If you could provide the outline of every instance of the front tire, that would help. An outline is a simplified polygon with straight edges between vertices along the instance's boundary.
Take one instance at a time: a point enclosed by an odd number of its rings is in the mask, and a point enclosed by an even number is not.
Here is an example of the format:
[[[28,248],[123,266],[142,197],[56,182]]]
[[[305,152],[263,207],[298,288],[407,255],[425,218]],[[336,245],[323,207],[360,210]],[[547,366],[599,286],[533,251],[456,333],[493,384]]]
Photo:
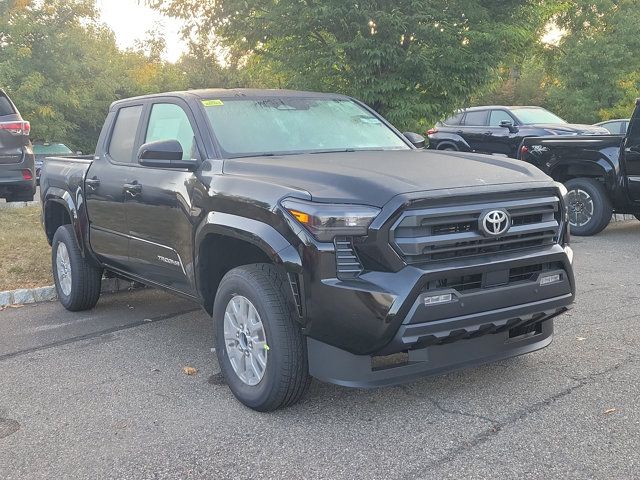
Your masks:
[[[287,300],[284,277],[275,266],[267,264],[254,264],[238,267],[228,272],[221,281],[215,299],[213,313],[216,351],[222,374],[235,397],[246,406],[261,412],[271,411],[294,404],[302,398],[310,383],[307,358],[306,343]]]
[[[54,235],[52,245],[52,268],[55,285],[59,301],[68,311],[79,311],[92,309],[96,304],[100,296],[101,289],[102,269],[94,265],[88,259],[83,257],[79,248],[71,225],[63,225],[58,228]]]
[[[613,211],[611,202],[602,184],[596,180],[591,178],[575,178],[564,183],[568,191],[567,195],[569,212],[569,221],[571,225],[571,233],[578,236],[589,236],[597,234],[605,228],[609,223],[611,219]]]

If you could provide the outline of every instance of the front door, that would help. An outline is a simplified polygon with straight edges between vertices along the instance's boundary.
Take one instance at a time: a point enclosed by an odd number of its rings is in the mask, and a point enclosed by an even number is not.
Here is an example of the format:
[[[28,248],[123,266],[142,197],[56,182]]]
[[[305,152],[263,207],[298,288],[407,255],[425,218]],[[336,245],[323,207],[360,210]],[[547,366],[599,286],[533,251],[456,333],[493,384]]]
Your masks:
[[[193,236],[195,227],[201,218],[200,210],[192,200],[199,197],[199,191],[202,187],[195,174],[187,169],[177,169],[146,167],[138,164],[128,186],[125,186],[125,207],[129,228],[129,251],[132,273],[150,281],[187,294],[195,294]],[[141,138],[141,143],[165,140],[177,140],[182,146],[184,160],[192,160],[196,165],[200,160],[200,156],[194,120],[187,104],[172,98],[151,105]]]
[[[85,181],[85,193],[90,224],[90,241],[92,249],[102,262],[113,267],[126,270],[128,265],[129,232],[125,214],[123,184],[132,169],[132,162],[134,158],[134,148],[141,121],[143,110],[143,105],[122,106],[117,112],[110,113],[106,124],[115,116],[115,120],[107,138],[104,145],[98,145],[97,151],[105,152],[102,156],[94,160],[87,173]]]
[[[472,111],[467,111],[463,123],[465,124],[460,126],[460,134],[469,145],[472,151],[482,152],[484,147],[485,135],[487,131],[487,124],[488,110],[474,110]]]

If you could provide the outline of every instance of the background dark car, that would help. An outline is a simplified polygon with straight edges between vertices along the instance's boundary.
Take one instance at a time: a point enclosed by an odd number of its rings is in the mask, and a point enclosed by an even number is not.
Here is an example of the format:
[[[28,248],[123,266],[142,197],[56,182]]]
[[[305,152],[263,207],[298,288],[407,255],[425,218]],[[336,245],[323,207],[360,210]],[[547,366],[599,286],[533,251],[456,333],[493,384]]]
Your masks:
[[[606,129],[612,134],[625,134],[627,131],[629,123],[629,119],[613,119],[594,124],[595,125]]]
[[[29,122],[23,120],[15,106],[4,91],[0,89],[0,198],[5,198],[8,202],[33,200],[36,188],[34,166],[34,156],[29,138],[30,128]]]
[[[570,124],[546,109],[534,106],[485,106],[466,109],[439,123],[427,132],[429,139],[429,148],[441,150],[454,150],[506,155],[517,159],[518,150],[523,138],[556,135],[597,135],[610,134],[605,128],[591,125]]]
[[[35,156],[35,173],[37,182],[39,185],[40,174],[45,158],[49,156],[64,156],[73,155],[74,153],[69,147],[61,143],[34,141],[33,144],[33,152]],[[80,154],[80,151],[75,153]]]

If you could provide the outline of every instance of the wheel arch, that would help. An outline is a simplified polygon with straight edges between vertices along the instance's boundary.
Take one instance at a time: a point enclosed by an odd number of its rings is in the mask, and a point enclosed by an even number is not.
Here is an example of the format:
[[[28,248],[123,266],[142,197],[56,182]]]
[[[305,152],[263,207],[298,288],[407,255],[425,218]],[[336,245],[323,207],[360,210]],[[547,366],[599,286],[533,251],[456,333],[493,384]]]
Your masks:
[[[288,280],[298,282],[302,269],[302,260],[296,248],[271,226],[260,221],[223,213],[212,213],[207,216],[196,232],[195,244],[196,248],[196,285],[206,311],[212,314],[214,297],[218,286],[224,275],[233,268],[254,263],[269,263],[280,266],[284,274],[290,274]],[[302,311],[296,299],[292,290],[290,299],[297,310]]]
[[[54,187],[50,187],[47,191],[43,204],[43,223],[48,242],[51,245],[56,231],[60,226],[68,224],[72,226],[76,239],[81,250],[84,254],[84,236],[82,231],[79,226],[78,217],[78,210],[74,201],[71,195],[68,191]]]
[[[583,161],[577,160],[565,162],[555,166],[549,171],[553,179],[563,183],[571,179],[580,178],[591,178],[600,180],[608,193],[611,195],[614,191],[616,187],[616,172],[613,166],[603,158],[598,160],[589,160]]]

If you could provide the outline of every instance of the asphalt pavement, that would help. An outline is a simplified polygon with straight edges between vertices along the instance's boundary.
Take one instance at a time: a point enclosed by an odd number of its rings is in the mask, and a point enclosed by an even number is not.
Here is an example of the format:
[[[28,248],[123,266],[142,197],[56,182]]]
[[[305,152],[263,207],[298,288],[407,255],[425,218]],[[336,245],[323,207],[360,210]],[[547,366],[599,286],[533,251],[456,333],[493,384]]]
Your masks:
[[[640,221],[613,224],[597,237],[575,239],[574,247],[579,296],[575,309],[557,320],[553,345],[534,354],[397,387],[368,390],[342,388],[314,381],[306,398],[298,405],[270,414],[255,413],[237,402],[222,381],[214,353],[210,318],[193,304],[158,291],[146,290],[102,297],[95,311],[71,314],[54,302],[0,311],[0,479],[108,478],[113,479],[198,478],[220,479],[323,478],[331,479],[508,478],[637,478],[640,474],[640,406],[639,385],[640,259],[638,252]],[[188,365],[198,370],[192,377],[181,370]]]

